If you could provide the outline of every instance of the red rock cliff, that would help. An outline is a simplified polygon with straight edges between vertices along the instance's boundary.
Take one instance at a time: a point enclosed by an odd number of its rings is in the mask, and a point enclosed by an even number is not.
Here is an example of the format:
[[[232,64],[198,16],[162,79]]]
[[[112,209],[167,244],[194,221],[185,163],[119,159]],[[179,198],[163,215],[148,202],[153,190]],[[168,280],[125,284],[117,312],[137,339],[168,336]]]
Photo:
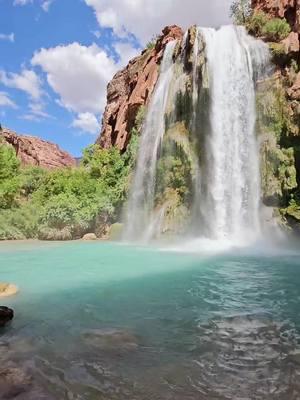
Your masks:
[[[75,166],[76,162],[72,156],[66,152],[61,150],[57,145],[33,136],[24,136],[18,135],[14,132],[4,127],[0,134],[0,138],[2,138],[15,149],[17,155],[23,165],[34,165],[49,169]]]
[[[130,139],[130,132],[134,124],[138,109],[143,105],[147,105],[150,99],[159,75],[159,65],[161,61],[166,44],[170,41],[176,39],[181,39],[183,35],[182,29],[177,26],[168,26],[164,30],[153,49],[144,50],[141,55],[130,61],[126,68],[116,74],[112,80],[108,85],[107,92],[107,104],[103,118],[101,135],[96,142],[106,149],[114,145],[118,147],[121,151],[125,149]]]

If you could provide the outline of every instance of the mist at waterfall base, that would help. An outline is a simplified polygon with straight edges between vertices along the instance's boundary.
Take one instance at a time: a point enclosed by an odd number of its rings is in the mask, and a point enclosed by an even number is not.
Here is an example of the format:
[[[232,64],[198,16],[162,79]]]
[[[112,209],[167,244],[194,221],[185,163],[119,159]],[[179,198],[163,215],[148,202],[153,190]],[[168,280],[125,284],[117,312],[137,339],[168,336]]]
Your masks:
[[[282,238],[274,220],[270,226],[266,226],[262,212],[259,148],[255,127],[256,123],[256,81],[267,78],[270,67],[269,50],[264,43],[249,36],[243,27],[225,26],[217,30],[209,28],[197,28],[193,45],[191,66],[187,67],[186,63],[188,42],[190,33],[186,33],[182,41],[180,56],[174,56],[179,43],[173,40],[166,47],[160,70],[160,75],[148,110],[141,137],[138,158],[131,193],[126,210],[124,240],[128,242],[141,242],[148,243],[153,240],[166,241],[169,226],[165,228],[170,206],[170,200],[158,200],[158,170],[159,164],[167,152],[171,155],[181,152],[185,153],[184,162],[191,164],[190,178],[192,187],[192,199],[182,201],[190,211],[185,218],[185,227],[175,232],[177,228],[173,229],[172,240],[177,237],[177,244],[174,250],[191,251],[220,251],[241,247],[257,245],[263,241],[272,243],[272,239]],[[179,95],[183,98],[188,92],[191,99],[192,112],[178,116],[177,104]],[[186,127],[187,137],[183,137],[182,128],[183,120]],[[165,148],[172,148],[171,152]],[[169,189],[164,188],[166,194]]]

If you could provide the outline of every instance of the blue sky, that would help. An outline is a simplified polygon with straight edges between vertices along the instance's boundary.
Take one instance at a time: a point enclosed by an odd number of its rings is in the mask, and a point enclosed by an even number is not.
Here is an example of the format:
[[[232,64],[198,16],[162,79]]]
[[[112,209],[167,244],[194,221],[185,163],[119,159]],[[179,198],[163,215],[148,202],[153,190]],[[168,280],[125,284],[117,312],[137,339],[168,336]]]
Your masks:
[[[0,118],[1,124],[22,134],[31,134],[56,143],[78,157],[84,147],[95,141],[101,126],[101,118],[105,105],[107,83],[118,70],[125,66],[129,59],[136,55],[151,37],[160,32],[165,25],[177,23],[184,28],[196,23],[205,26],[216,26],[229,22],[228,13],[230,0],[170,0],[91,0],[0,0],[0,14],[1,18],[0,31]]]

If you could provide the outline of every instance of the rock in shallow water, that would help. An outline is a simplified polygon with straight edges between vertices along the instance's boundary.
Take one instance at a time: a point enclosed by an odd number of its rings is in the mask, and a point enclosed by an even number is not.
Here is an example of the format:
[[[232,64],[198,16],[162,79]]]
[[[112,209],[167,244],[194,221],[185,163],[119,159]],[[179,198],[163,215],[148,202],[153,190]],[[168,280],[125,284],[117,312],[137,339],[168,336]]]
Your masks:
[[[7,297],[15,295],[19,290],[17,286],[13,284],[5,283],[0,283],[0,298],[3,297]]]
[[[12,320],[14,316],[14,311],[8,307],[0,306],[0,327],[1,327],[5,326],[8,322]]]
[[[83,337],[87,344],[94,346],[102,350],[111,351],[130,351],[138,349],[138,340],[136,336],[130,332],[125,330],[110,328],[106,329],[98,329],[86,331],[83,335]]]
[[[15,398],[21,394],[28,391],[31,387],[32,383],[32,378],[28,375],[22,370],[16,367],[10,368],[6,368],[0,367],[0,387],[1,399],[11,399]]]

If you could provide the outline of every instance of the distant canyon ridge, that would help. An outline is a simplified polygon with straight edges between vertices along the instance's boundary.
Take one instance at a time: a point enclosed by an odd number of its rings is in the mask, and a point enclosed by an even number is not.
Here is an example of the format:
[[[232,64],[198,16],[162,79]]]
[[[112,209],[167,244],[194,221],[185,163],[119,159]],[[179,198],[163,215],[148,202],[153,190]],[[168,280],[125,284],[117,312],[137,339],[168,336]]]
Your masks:
[[[58,145],[52,143],[33,136],[24,135],[20,135],[6,128],[2,128],[0,131],[0,137],[9,145],[13,147],[22,165],[28,165],[37,166],[48,169],[52,169],[75,166],[76,162],[75,158],[65,151],[61,150]]]

